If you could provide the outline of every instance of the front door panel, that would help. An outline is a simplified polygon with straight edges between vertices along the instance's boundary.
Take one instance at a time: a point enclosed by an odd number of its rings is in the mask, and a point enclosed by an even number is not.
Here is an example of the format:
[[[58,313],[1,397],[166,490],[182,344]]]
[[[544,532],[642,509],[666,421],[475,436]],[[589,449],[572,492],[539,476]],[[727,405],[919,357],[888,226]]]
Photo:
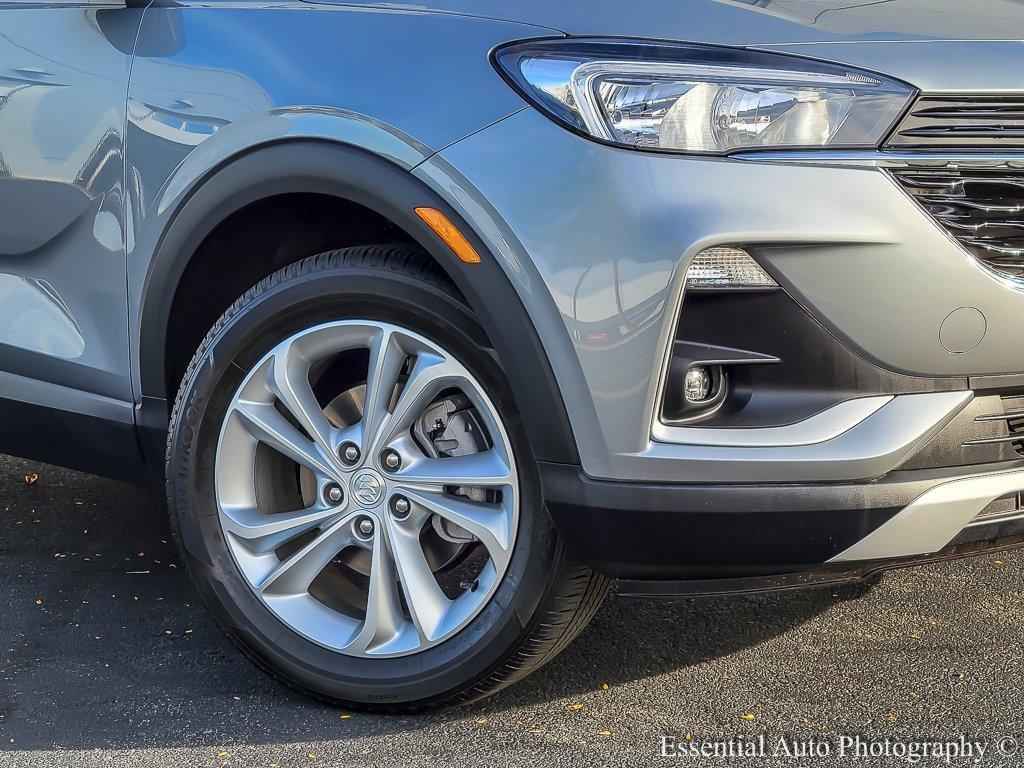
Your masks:
[[[127,365],[125,263],[123,236],[123,129],[131,47],[141,10],[41,3],[12,3],[0,0],[0,371],[127,401],[132,400]]]
[[[132,50],[143,11],[121,5],[0,0],[0,450],[87,468],[133,447],[133,400],[128,363],[123,187],[125,106]]]

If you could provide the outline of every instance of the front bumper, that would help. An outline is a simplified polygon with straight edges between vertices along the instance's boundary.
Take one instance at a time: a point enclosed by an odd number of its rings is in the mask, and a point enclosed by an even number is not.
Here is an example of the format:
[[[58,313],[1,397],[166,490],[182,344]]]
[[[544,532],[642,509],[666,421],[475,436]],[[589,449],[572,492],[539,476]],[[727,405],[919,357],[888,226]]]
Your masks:
[[[1016,462],[945,470],[898,471],[877,482],[865,484],[824,484],[696,485],[610,482],[590,479],[569,465],[542,465],[541,477],[545,503],[573,555],[596,569],[622,579],[715,581],[797,576],[807,582],[810,574],[838,579],[849,573],[861,574],[908,560],[933,557],[969,543],[990,546],[1020,540],[1022,515],[1009,513],[988,519],[978,517],[994,500],[1024,490],[1024,460]]]

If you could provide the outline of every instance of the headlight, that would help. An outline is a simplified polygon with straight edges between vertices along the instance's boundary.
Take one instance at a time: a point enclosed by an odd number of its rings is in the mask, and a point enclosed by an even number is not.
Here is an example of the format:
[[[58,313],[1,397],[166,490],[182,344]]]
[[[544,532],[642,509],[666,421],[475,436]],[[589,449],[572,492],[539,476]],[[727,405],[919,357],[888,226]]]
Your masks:
[[[879,75],[857,71],[847,67],[790,56],[737,49],[693,45],[631,41],[566,39],[525,42],[500,49],[495,56],[500,68],[527,99],[564,124],[591,137],[632,149],[717,154],[749,149],[834,147],[843,148],[878,146],[917,92],[913,88]]]

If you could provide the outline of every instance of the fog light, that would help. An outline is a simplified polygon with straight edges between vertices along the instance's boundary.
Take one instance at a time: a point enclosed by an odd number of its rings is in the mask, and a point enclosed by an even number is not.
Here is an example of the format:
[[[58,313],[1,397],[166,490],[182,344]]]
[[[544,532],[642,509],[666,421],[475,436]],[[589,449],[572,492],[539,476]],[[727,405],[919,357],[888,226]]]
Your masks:
[[[687,369],[684,380],[684,396],[687,404],[699,404],[707,401],[711,394],[713,382],[710,369],[703,365],[694,365]]]

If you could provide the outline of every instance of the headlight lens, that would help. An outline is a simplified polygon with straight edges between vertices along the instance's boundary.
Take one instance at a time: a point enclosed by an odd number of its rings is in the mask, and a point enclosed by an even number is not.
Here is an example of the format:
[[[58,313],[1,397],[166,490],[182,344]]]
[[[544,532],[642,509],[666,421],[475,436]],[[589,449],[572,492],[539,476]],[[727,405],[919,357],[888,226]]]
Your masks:
[[[750,149],[878,146],[916,93],[911,87],[878,75],[859,72],[846,67],[782,55],[716,47],[624,41],[549,40],[517,44],[499,50],[496,57],[501,69],[528,99],[561,122],[596,139],[635,149],[714,154]]]

